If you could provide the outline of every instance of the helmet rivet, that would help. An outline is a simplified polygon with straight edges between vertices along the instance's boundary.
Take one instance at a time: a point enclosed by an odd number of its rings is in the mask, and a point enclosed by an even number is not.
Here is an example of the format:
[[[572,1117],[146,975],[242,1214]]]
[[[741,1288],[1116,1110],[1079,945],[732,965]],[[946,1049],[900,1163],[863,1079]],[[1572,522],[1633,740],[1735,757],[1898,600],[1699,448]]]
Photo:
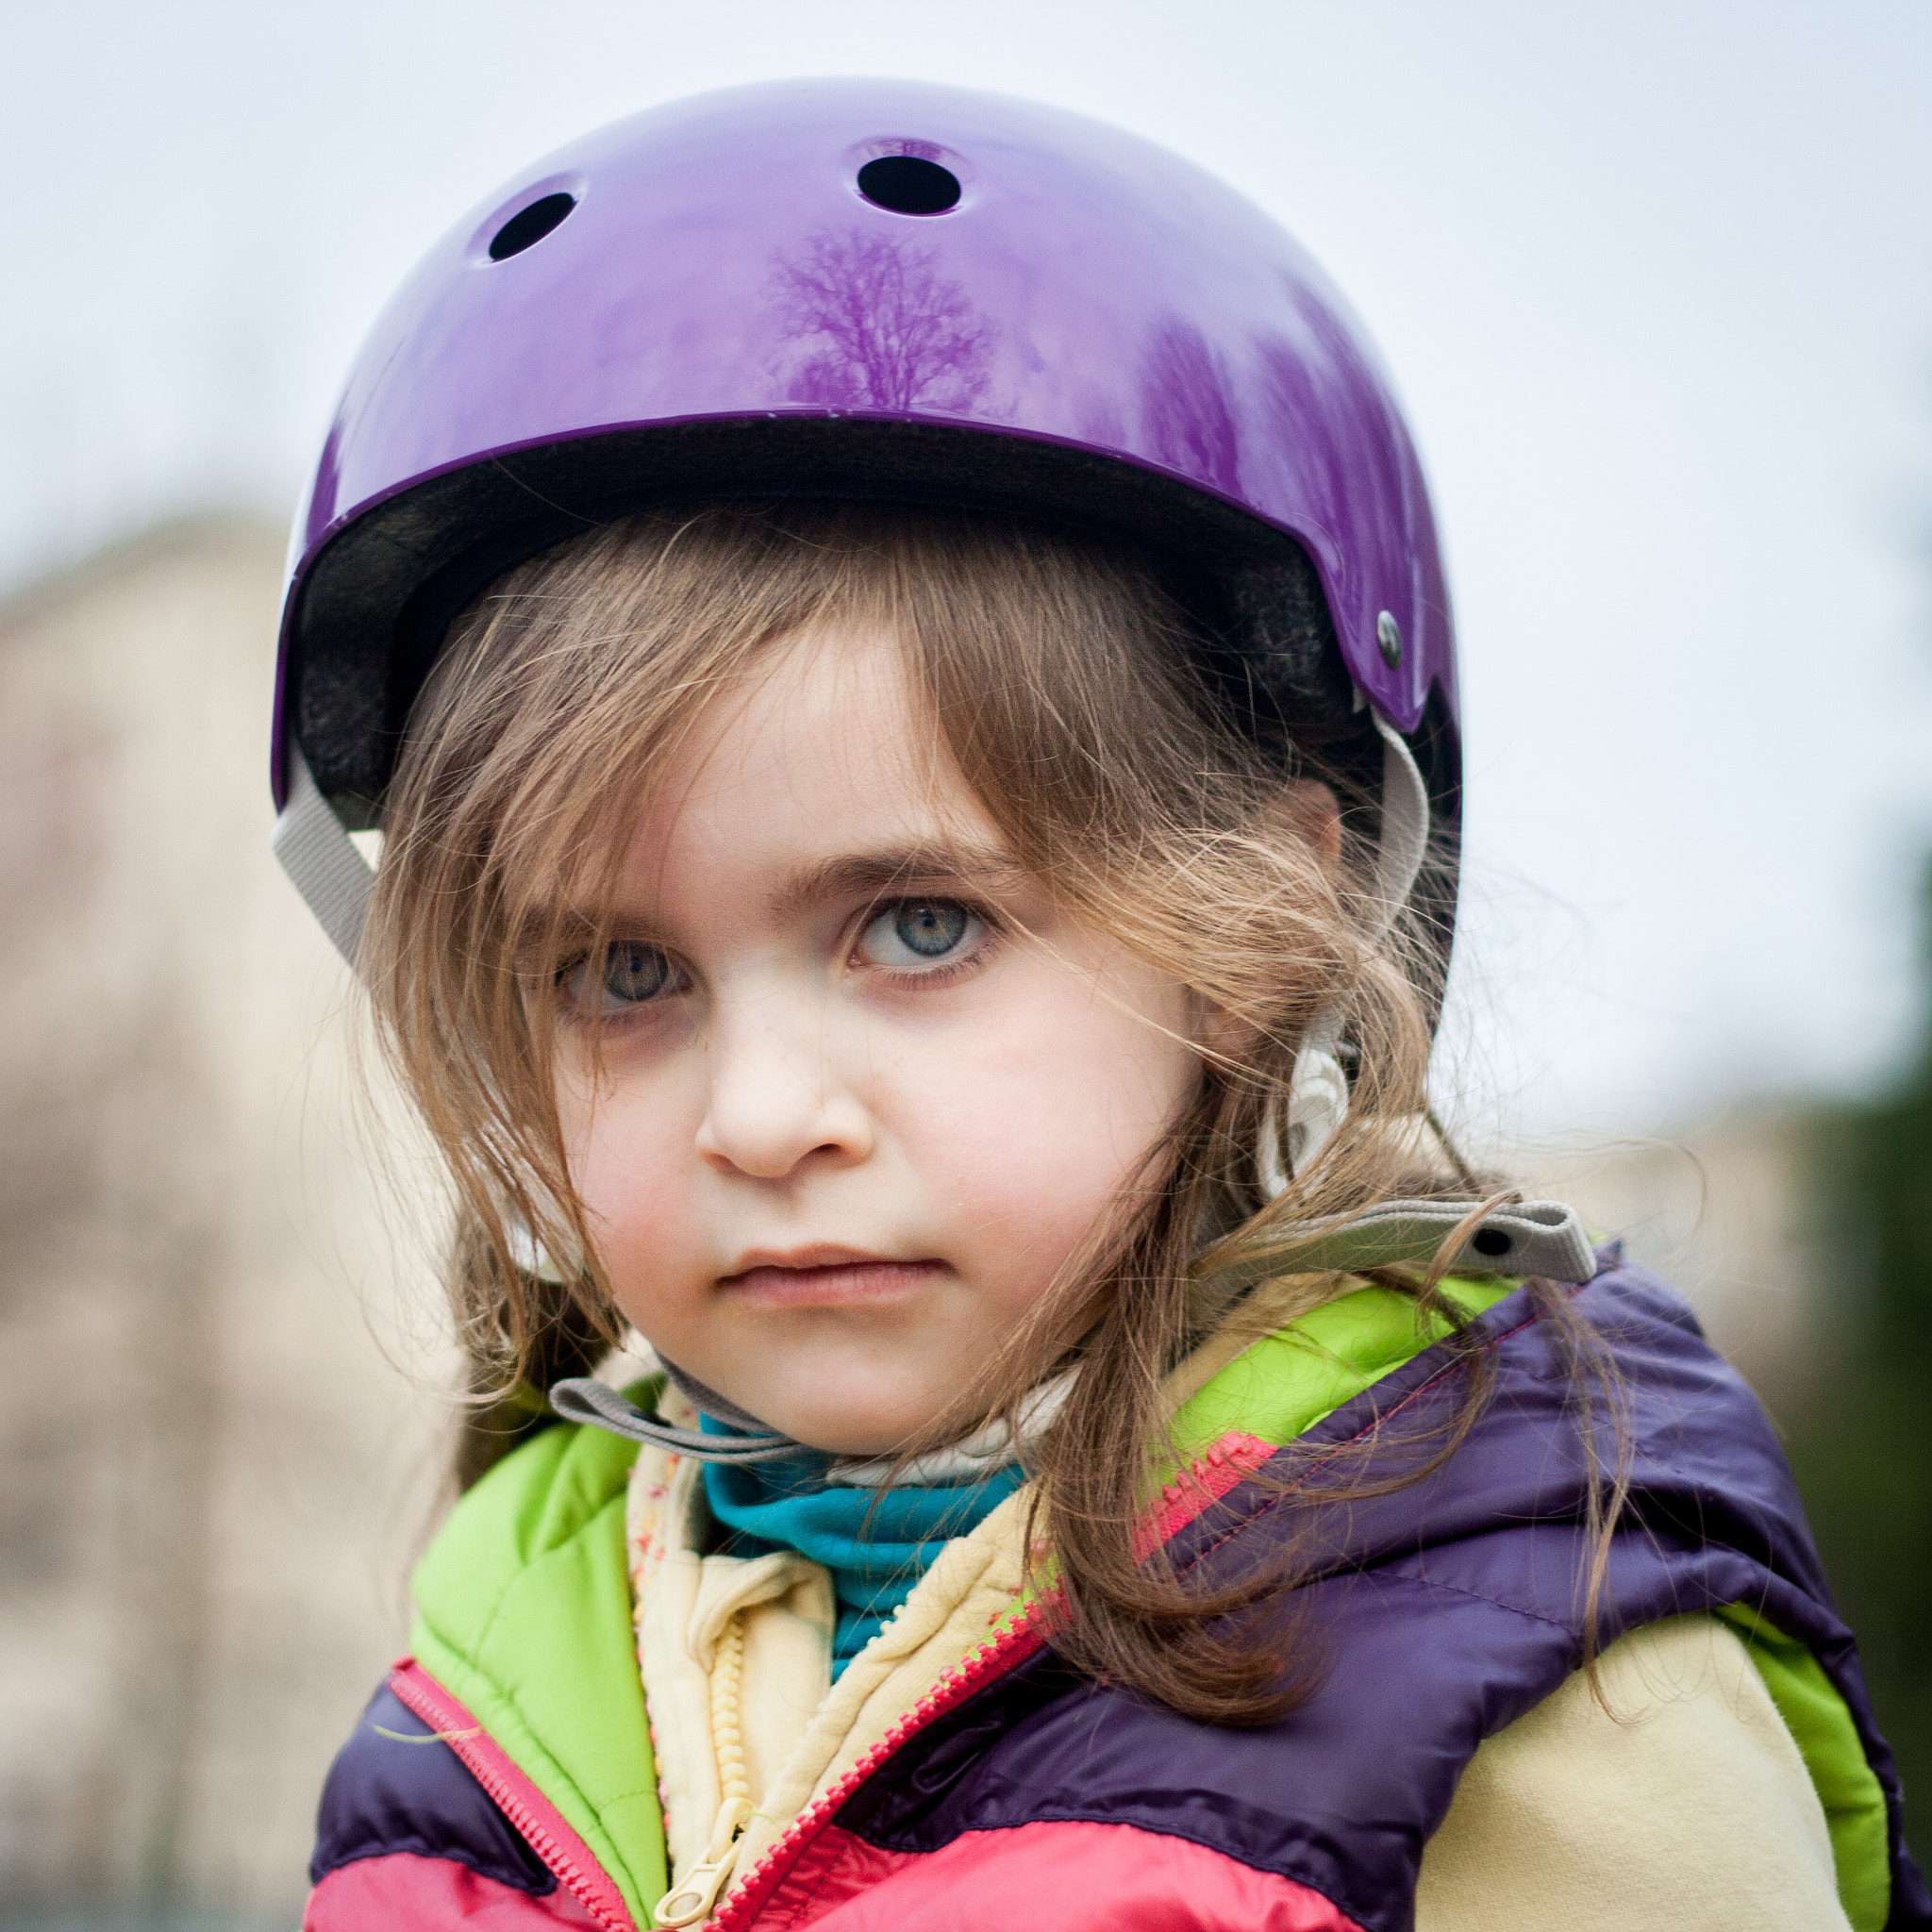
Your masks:
[[[1375,633],[1380,654],[1386,665],[1392,669],[1400,664],[1404,647],[1400,627],[1394,616],[1387,609],[1377,615]]]

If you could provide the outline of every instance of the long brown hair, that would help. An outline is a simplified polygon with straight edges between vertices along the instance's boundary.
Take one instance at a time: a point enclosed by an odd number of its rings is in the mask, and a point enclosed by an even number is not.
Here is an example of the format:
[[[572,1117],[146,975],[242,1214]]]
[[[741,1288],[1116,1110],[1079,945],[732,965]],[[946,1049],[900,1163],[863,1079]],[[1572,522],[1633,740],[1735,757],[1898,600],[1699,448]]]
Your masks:
[[[385,812],[387,838],[363,958],[380,1037],[447,1161],[458,1203],[449,1284],[475,1398],[458,1473],[468,1480],[541,1420],[541,1390],[622,1340],[584,1211],[571,1188],[553,1093],[558,968],[610,940],[573,923],[565,903],[608,905],[626,829],[645,808],[653,779],[715,696],[755,674],[776,640],[835,624],[875,627],[896,639],[936,746],[955,761],[1021,866],[1071,910],[1188,988],[1216,1019],[1197,1089],[1074,1268],[923,1444],[996,1413],[1063,1358],[1080,1365],[1074,1394],[1030,1457],[1040,1522],[1057,1569],[1058,1644],[1064,1656],[1193,1715],[1252,1723],[1285,1707],[1307,1680],[1290,1635],[1247,1636],[1237,1613],[1288,1576],[1210,1591],[1136,1557],[1132,1532],[1163,1448],[1164,1379],[1223,1318],[1212,1287],[1287,1224],[1418,1191],[1446,1191],[1401,1129],[1423,1114],[1433,951],[1403,924],[1387,932],[1370,882],[1374,801],[1351,797],[1340,775],[1269,748],[1200,669],[1203,641],[1149,560],[1093,537],[989,516],[891,506],[710,507],[642,513],[591,531],[507,573],[460,619],[412,717]],[[1279,1144],[1293,1058],[1310,1019],[1339,1003],[1355,1057],[1350,1111],[1325,1157],[1274,1194],[1266,1149]],[[1292,773],[1341,785],[1343,844],[1339,859],[1302,815]],[[1472,1342],[1465,1398],[1437,1460],[1454,1446],[1482,1401],[1486,1356]],[[577,1258],[560,1285],[529,1271],[518,1230]],[[1465,1330],[1426,1274],[1384,1276]],[[1307,1306],[1341,1291],[1336,1276],[1301,1285]],[[1066,1312],[1099,1310],[1069,1350]]]

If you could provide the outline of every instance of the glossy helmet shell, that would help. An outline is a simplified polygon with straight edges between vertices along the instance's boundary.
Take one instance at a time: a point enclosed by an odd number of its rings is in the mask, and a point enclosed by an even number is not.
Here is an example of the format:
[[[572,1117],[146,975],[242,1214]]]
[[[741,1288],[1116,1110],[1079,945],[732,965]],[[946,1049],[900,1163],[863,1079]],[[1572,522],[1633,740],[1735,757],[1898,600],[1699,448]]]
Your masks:
[[[1425,486],[1389,383],[1360,326],[1301,247],[1256,207],[1195,167],[1140,139],[1064,111],[976,92],[893,82],[817,80],[745,87],[655,108],[592,134],[526,169],[437,243],[383,312],[358,358],[293,533],[277,687],[274,765],[278,804],[298,746],[323,795],[348,827],[375,824],[408,715],[453,617],[498,572],[601,521],[653,502],[716,497],[870,498],[978,507],[1104,526],[1164,558],[1201,627],[1202,647],[1262,729],[1341,757],[1375,746],[1363,698],[1408,738],[1428,777],[1438,832],[1454,836],[1457,777],[1455,640]],[[1439,874],[1428,896],[1445,943],[1454,882]]]

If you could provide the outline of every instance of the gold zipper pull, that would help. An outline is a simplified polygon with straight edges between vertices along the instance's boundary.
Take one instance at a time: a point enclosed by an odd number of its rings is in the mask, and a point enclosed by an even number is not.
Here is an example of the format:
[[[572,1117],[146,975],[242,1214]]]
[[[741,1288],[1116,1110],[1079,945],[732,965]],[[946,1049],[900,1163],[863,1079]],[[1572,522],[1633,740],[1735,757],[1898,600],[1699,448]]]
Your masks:
[[[728,1795],[721,1806],[706,1855],[675,1888],[660,1899],[653,1910],[654,1923],[660,1928],[678,1928],[696,1924],[709,1916],[728,1874],[738,1838],[752,1812],[748,1802],[741,1796]]]

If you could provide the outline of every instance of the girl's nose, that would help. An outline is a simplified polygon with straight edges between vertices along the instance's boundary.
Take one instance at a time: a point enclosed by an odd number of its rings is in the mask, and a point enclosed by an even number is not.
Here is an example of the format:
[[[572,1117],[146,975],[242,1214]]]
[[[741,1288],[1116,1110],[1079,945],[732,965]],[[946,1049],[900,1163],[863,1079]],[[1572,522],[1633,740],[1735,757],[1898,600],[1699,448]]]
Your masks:
[[[872,1154],[875,1135],[869,1111],[838,1074],[817,1024],[803,1024],[795,1034],[785,1027],[779,1015],[766,1010],[716,1015],[710,1042],[708,1104],[696,1137],[697,1153],[708,1167],[767,1180],[784,1180],[808,1164],[856,1165]]]

